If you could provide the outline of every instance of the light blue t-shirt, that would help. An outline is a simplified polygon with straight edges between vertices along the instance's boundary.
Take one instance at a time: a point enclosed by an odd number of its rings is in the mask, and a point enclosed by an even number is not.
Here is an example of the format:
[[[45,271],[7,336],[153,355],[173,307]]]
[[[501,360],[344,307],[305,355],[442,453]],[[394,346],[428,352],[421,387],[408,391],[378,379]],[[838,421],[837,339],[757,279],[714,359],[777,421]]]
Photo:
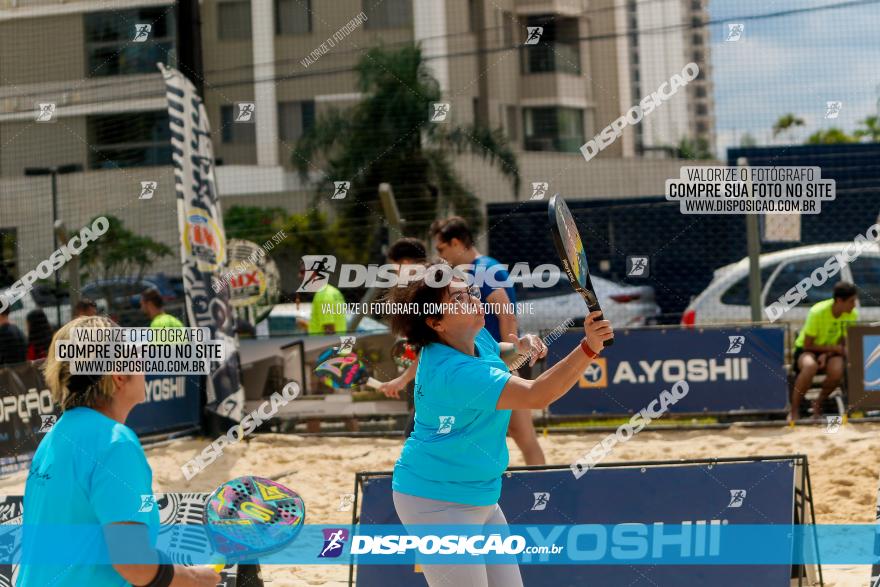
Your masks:
[[[103,526],[118,522],[135,522],[147,525],[154,546],[159,526],[159,505],[149,503],[152,492],[152,473],[139,440],[131,429],[92,409],[80,407],[65,412],[41,441],[34,455],[25,489],[23,515],[26,534],[28,524]],[[97,565],[93,563],[81,566],[59,566],[21,565],[16,587],[37,587],[126,586],[131,585],[109,565]],[[106,542],[100,537],[92,544],[71,545],[75,552],[83,553],[83,560],[95,552],[106,552]]]
[[[495,409],[499,398],[510,376],[508,368],[499,356],[500,347],[486,329],[481,329],[475,341],[476,357],[467,355],[445,344],[433,343],[422,349],[415,379],[415,421],[413,431],[405,443],[394,470],[392,486],[395,491],[414,496],[477,506],[497,504],[501,490],[501,476],[507,467],[509,458],[506,437],[511,411]]]

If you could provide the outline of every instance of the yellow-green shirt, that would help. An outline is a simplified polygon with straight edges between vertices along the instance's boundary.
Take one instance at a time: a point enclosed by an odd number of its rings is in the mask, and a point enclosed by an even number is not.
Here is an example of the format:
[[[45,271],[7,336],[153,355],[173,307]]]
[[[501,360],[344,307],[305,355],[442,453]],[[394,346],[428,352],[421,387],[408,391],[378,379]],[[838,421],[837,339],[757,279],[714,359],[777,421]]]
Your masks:
[[[811,307],[805,323],[796,340],[795,347],[800,349],[804,347],[805,338],[810,335],[817,346],[830,346],[839,344],[846,332],[847,325],[858,320],[858,311],[856,307],[850,312],[842,314],[835,318],[832,312],[833,299],[828,299],[817,303]]]
[[[331,325],[335,326],[335,333],[344,333],[346,329],[346,316],[343,309],[345,300],[341,292],[331,285],[327,284],[315,294],[311,307],[311,316],[308,329],[309,334],[325,334],[324,325]]]
[[[151,328],[183,328],[183,323],[172,315],[163,312],[154,317],[150,325]]]

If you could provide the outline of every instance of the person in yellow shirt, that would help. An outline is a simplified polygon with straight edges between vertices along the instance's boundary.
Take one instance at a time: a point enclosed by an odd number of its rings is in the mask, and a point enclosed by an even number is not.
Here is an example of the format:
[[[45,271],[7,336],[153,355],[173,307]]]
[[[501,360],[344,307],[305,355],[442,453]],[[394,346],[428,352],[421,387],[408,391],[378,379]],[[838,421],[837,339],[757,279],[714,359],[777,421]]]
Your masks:
[[[346,332],[346,316],[344,310],[345,299],[341,291],[329,284],[329,279],[314,295],[311,306],[311,313],[308,325],[308,331],[309,335],[328,334],[340,334]],[[301,261],[299,271],[301,282],[305,279],[306,270],[304,265]]]
[[[164,310],[164,301],[160,292],[153,288],[145,290],[141,295],[140,300],[140,306],[142,311],[150,320],[150,328],[184,328],[183,323],[173,315],[167,314]]]
[[[821,416],[823,402],[838,385],[843,377],[846,357],[845,338],[847,325],[858,320],[858,311],[855,306],[858,298],[857,287],[852,283],[841,281],[836,284],[833,290],[833,298],[821,301],[811,307],[804,325],[795,341],[794,362],[798,373],[791,399],[791,412],[788,420],[793,421],[798,420],[801,400],[809,389],[816,374],[823,371],[826,375],[820,394],[813,403],[812,408],[813,419]]]

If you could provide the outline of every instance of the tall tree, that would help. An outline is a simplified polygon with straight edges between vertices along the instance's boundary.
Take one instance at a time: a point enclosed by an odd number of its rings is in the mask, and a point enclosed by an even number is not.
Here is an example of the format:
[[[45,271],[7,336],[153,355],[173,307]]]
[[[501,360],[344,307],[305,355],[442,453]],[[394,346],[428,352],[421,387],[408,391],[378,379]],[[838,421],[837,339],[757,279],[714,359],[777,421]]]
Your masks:
[[[362,250],[370,250],[384,217],[378,195],[378,184],[385,182],[392,184],[407,234],[421,236],[440,211],[453,209],[479,228],[482,222],[480,201],[460,177],[454,166],[455,155],[467,152],[479,155],[494,165],[510,180],[514,193],[518,192],[520,177],[516,158],[503,133],[480,126],[454,126],[455,112],[448,113],[445,122],[432,122],[432,105],[442,101],[439,85],[428,69],[418,46],[407,46],[397,50],[378,47],[370,49],[357,66],[357,88],[364,97],[358,104],[346,110],[333,110],[321,116],[313,127],[299,139],[292,160],[303,179],[317,177],[317,198],[330,200],[335,181],[350,181],[351,185],[345,198],[331,202],[339,207],[341,221]]]
[[[798,117],[792,113],[788,113],[781,116],[776,122],[773,127],[773,136],[776,137],[783,133],[787,133],[793,130],[794,128],[804,126],[805,122],[802,118]]]
[[[857,142],[857,140],[840,129],[832,127],[833,128],[819,130],[808,137],[805,144],[844,144]]]

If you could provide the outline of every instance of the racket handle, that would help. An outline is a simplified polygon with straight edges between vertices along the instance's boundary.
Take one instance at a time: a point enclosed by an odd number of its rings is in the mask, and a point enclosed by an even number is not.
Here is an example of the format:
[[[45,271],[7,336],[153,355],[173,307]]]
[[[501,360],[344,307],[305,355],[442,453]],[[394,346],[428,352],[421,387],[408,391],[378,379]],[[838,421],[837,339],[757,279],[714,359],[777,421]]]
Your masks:
[[[366,386],[367,386],[375,390],[378,390],[382,384],[383,383],[379,381],[374,378],[370,377],[366,380]]]

